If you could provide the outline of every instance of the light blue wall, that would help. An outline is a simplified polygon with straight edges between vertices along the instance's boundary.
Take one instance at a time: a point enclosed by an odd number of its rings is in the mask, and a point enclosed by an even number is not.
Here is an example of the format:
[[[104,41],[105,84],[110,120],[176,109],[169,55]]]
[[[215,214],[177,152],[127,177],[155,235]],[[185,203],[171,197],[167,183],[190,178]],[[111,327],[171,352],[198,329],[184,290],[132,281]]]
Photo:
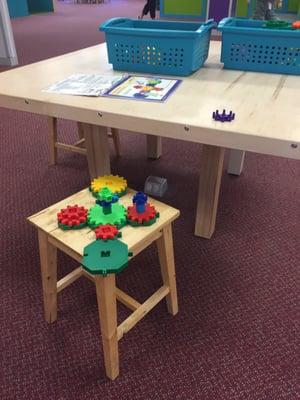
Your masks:
[[[7,0],[9,12],[11,18],[20,17],[29,15],[29,13],[35,13],[50,12],[54,11],[53,6],[53,0]]]
[[[29,14],[27,0],[7,0],[8,7],[10,16],[12,18],[25,16]]]

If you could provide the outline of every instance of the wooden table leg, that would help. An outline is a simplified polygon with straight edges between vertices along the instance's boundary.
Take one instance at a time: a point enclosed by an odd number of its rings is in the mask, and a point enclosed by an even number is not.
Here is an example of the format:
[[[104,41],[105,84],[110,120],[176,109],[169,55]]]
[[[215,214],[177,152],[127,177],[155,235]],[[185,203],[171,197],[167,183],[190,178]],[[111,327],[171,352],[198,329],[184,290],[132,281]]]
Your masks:
[[[228,167],[227,171],[230,175],[231,174],[239,176],[242,172],[244,163],[245,154],[245,151],[233,149],[230,150],[230,151]]]
[[[119,375],[119,358],[118,351],[117,328],[117,312],[116,295],[115,274],[109,274],[108,276],[104,277],[100,275],[95,275],[95,280],[97,297],[99,318],[103,349],[106,373],[109,378],[113,380]]]
[[[157,159],[161,157],[162,153],[162,138],[158,136],[148,135],[146,135],[147,151],[147,157],[151,159]]]
[[[202,162],[200,176],[196,218],[195,229],[195,235],[205,238],[210,239],[215,229],[216,215],[217,211],[219,194],[221,182],[223,167],[225,149],[209,145],[203,145],[202,156]]]
[[[87,156],[90,178],[92,179],[102,175],[110,174],[110,163],[109,144],[107,132],[107,128],[105,127],[93,125],[91,124],[81,123],[84,134],[86,147],[87,151]]]
[[[164,285],[168,286],[171,292],[166,296],[167,306],[169,313],[173,315],[176,315],[178,311],[177,288],[176,287],[176,277],[173,246],[172,227],[170,223],[169,225],[164,228],[162,232],[162,236],[156,241],[160,263],[162,276]]]
[[[39,250],[40,254],[41,274],[43,290],[44,308],[45,318],[48,323],[56,322],[57,316],[57,248],[48,242],[48,235],[40,229],[38,230]]]

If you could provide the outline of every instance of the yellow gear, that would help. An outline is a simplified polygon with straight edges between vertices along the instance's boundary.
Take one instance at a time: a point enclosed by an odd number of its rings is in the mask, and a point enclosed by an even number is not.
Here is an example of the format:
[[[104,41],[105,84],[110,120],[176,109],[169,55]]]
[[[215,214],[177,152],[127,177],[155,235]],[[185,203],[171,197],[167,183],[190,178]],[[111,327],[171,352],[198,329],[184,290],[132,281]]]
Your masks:
[[[114,194],[121,195],[126,191],[127,187],[127,180],[117,175],[105,175],[94,179],[91,183],[91,189],[94,194],[96,194],[100,191],[105,187],[109,188]]]

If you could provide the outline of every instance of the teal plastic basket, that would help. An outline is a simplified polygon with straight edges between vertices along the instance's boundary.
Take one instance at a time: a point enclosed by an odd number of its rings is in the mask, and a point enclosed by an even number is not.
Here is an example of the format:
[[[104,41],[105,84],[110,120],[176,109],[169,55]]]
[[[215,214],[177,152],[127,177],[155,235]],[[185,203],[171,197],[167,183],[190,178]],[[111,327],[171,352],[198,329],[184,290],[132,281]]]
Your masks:
[[[166,21],[153,21],[135,20],[124,18],[115,18],[107,21],[100,26],[99,30],[104,31],[106,35],[107,48],[109,61],[115,70],[161,74],[169,75],[186,76],[192,73],[202,67],[208,56],[211,32],[212,28],[217,26],[213,19],[201,24],[197,23]]]
[[[219,23],[218,28],[222,33],[222,45],[221,60],[224,64],[224,68],[233,69],[285,74],[300,75],[300,30],[278,29],[274,29],[264,28],[265,21],[231,18],[225,18]]]

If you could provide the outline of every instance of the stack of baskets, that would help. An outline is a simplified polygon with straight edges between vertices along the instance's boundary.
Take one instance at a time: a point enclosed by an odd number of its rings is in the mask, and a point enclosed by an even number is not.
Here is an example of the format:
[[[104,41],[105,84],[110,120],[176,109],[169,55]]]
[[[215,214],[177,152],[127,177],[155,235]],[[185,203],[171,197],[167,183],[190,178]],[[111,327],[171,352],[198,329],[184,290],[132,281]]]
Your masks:
[[[211,33],[216,24],[212,19],[204,23],[195,23],[171,21],[154,21],[134,20],[126,18],[114,18],[100,26],[100,30],[105,32],[106,37],[109,62],[113,64],[113,68],[117,70],[183,76],[189,75],[202,67],[208,56]],[[295,30],[278,26],[268,27],[264,21],[233,18],[225,18],[219,24],[218,28],[222,33],[222,45],[221,60],[226,68],[232,69],[300,75],[300,29]]]

